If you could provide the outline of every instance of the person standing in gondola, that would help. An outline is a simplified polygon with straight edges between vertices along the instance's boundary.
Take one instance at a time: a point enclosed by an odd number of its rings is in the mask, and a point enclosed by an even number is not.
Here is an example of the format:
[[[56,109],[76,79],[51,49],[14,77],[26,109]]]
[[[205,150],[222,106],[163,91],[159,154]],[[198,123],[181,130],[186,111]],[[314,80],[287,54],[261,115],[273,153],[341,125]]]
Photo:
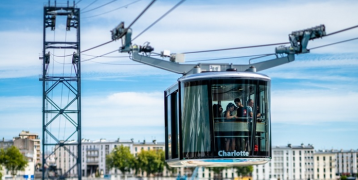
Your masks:
[[[235,109],[235,105],[233,103],[229,103],[226,108],[226,111],[224,112],[225,118],[225,122],[231,122],[236,120],[237,118],[237,116],[233,115]],[[233,134],[231,130],[231,137],[229,138],[225,138],[225,143],[226,151],[230,151],[228,150],[234,151],[235,149],[235,139],[236,138],[232,137]],[[231,143],[231,147],[230,145]]]
[[[235,101],[236,108],[235,113],[236,111],[236,115],[239,122],[242,122],[246,121],[247,116],[246,112],[246,108],[242,105],[241,100],[240,98],[235,98],[234,103]],[[245,141],[248,141],[246,140],[245,139],[245,132],[241,131],[237,132],[236,134],[240,137],[236,138],[236,146],[237,144],[236,150],[241,151],[245,149]],[[238,124],[242,125],[242,123],[240,123]]]

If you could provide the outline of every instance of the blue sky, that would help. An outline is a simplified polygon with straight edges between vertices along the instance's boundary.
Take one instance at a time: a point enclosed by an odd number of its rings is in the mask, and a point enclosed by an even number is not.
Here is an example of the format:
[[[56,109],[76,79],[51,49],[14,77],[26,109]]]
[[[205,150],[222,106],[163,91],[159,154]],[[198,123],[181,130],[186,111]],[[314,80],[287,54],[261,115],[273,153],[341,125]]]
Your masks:
[[[260,72],[272,77],[272,145],[301,144],[312,144],[318,149],[328,148],[345,149],[358,149],[358,109],[357,105],[358,99],[358,40],[314,50],[310,53],[298,55],[295,62]],[[324,24],[328,34],[358,24],[356,17],[357,1],[284,1],[257,1],[253,2],[241,1],[193,1],[188,0],[133,42],[139,45],[149,41],[157,53],[165,49],[178,53],[182,52],[284,42],[288,42],[288,34],[293,31]],[[145,139],[149,141],[153,139],[164,141],[163,91],[177,80],[180,75],[136,63],[126,58],[115,58],[100,58],[82,63],[82,137],[93,140],[101,138],[112,140],[119,138],[128,140],[132,137],[136,141]],[[14,0],[0,3],[0,137],[10,139],[25,129],[41,135],[42,113],[42,84],[38,79],[41,74],[42,62],[38,58],[42,51],[42,25],[43,7],[48,1],[33,0],[25,1]],[[123,21],[128,26],[142,10],[149,4],[150,0],[142,0],[113,12],[95,16],[136,1],[117,1],[98,9],[87,11],[111,1],[98,1],[88,7],[92,0],[84,0],[76,5],[83,9],[81,16],[81,50],[87,49],[110,40],[110,30]],[[178,2],[176,1],[158,1],[132,26],[133,38]],[[273,53],[275,46],[261,48],[186,55],[186,61],[193,60],[258,54]],[[349,31],[309,42],[308,48],[357,37],[358,28]],[[47,40],[72,40],[74,31],[64,32],[64,21],[58,20],[56,31],[47,31]],[[120,45],[119,41],[82,53],[82,61],[94,55],[100,55],[117,49]],[[63,119],[54,123],[53,131],[60,137],[68,135],[71,126]],[[53,57],[51,69],[58,73],[62,72],[63,62],[69,62],[70,58]],[[249,59],[232,59],[218,62],[228,62],[238,64],[247,64]],[[68,50],[58,50],[50,52],[58,56],[73,53]],[[63,103],[70,99],[69,95],[62,98]],[[114,53],[110,56],[124,56],[125,54]],[[57,0],[58,5],[67,1]]]

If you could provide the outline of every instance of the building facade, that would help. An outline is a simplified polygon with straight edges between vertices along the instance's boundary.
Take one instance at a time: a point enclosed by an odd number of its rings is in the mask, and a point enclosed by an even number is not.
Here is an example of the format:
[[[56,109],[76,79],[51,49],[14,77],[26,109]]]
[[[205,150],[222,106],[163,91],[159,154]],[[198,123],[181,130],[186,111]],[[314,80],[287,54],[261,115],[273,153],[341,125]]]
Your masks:
[[[36,162],[34,163],[41,163],[41,142],[38,136],[39,135],[35,133],[31,133],[28,131],[24,131],[24,129],[21,133],[20,131],[19,138],[22,139],[28,139],[34,142],[34,146],[36,150],[35,152],[36,154]]]
[[[106,156],[116,147],[122,145],[129,148],[132,154],[134,154],[133,147],[133,141],[120,141],[120,139],[113,141],[108,141],[104,139],[97,140],[91,141],[87,139],[82,139],[82,165],[81,169],[83,177],[95,177],[96,174],[102,176],[105,174],[116,174],[117,172],[113,169],[109,169],[106,165]],[[69,149],[67,150],[62,147],[56,147],[55,156],[54,158],[58,169],[59,167],[64,175],[66,172],[68,177],[73,177],[77,176],[77,170],[76,161],[77,153],[76,155],[77,150],[77,146],[68,146]]]
[[[6,149],[12,146],[14,146],[19,149],[19,150],[26,158],[28,162],[28,164],[24,171],[17,171],[17,176],[23,177],[26,178],[33,178],[37,163],[38,163],[40,151],[37,151],[37,148],[39,148],[40,141],[37,134],[31,133],[28,131],[22,131],[19,135],[18,137],[14,137],[12,140],[8,140],[6,141],[3,139],[0,143],[0,149]],[[6,176],[11,176],[9,171],[4,167],[3,166],[2,174]]]
[[[263,165],[255,165],[252,175],[252,179],[259,180],[327,180],[339,179],[339,175],[356,175],[358,167],[358,150],[341,151],[335,150],[314,150],[314,146],[310,144],[293,145],[289,144],[286,146],[276,146],[272,147],[272,161]],[[122,145],[128,147],[135,158],[142,151],[161,149],[165,151],[165,143],[154,141],[148,142],[144,141],[140,142],[126,141],[120,141],[119,139],[115,141],[109,141],[101,139],[96,141],[82,140],[82,173],[84,177],[94,177],[97,171],[100,175],[110,174],[115,177],[119,178],[121,171],[106,167],[106,155],[112,152],[115,147]],[[75,159],[66,151],[60,148],[55,153],[56,164],[65,172],[70,170],[69,176],[73,175],[77,172],[75,168],[71,169],[72,166],[75,166]],[[220,174],[216,174],[209,168],[199,167],[197,173],[197,177],[201,179],[212,179],[218,177],[233,179],[238,177],[237,173],[235,168],[226,168]],[[165,168],[162,174],[164,177],[191,176],[195,168],[183,167],[177,168],[174,173]],[[76,146],[72,146],[69,150],[76,152]],[[139,176],[146,176],[145,172],[139,174]],[[128,174],[133,174],[133,172]]]
[[[336,172],[336,166],[337,168],[336,161],[336,153],[332,150],[329,151],[325,150],[316,150],[314,154],[314,179],[321,180],[332,180],[337,179]]]
[[[335,152],[337,161],[337,174],[339,175],[343,175],[348,176],[353,175],[357,176],[358,164],[358,149],[356,150],[350,149],[352,150],[344,150],[340,149],[342,150],[331,150]]]
[[[313,145],[307,144],[309,145],[300,144],[302,145],[294,146],[290,144],[286,146],[276,146],[272,147],[272,158],[270,162],[263,165],[258,165],[254,166],[253,177],[258,180],[276,179],[285,180],[295,180],[312,179],[314,178],[313,165],[313,159],[314,149]]]

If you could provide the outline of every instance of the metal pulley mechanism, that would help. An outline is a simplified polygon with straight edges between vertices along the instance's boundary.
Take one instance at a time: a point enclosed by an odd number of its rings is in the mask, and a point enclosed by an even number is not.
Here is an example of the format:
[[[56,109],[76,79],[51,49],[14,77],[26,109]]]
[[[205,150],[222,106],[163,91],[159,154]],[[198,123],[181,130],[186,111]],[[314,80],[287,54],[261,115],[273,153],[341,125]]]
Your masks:
[[[319,26],[297,31],[293,31],[290,35],[289,33],[289,38],[291,46],[288,47],[282,46],[276,48],[276,53],[279,54],[288,54],[292,53],[297,54],[304,53],[308,53],[309,51],[307,48],[308,41],[314,39],[321,38],[326,35],[325,26],[323,25],[319,25]]]
[[[112,40],[116,40],[121,39],[122,45],[119,51],[122,52],[128,52],[130,51],[131,41],[132,30],[124,27],[124,22],[121,22],[119,25],[112,30],[111,31],[111,36]]]
[[[77,64],[79,61],[79,55],[78,54],[74,52],[72,58],[72,64]]]

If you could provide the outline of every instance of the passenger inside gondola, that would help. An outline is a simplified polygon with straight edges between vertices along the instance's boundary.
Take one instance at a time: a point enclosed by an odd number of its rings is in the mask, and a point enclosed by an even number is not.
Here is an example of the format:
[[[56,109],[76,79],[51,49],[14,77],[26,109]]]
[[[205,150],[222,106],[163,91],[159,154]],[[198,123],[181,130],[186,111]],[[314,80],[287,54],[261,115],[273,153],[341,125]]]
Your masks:
[[[225,117],[225,122],[231,122],[236,120],[237,118],[237,116],[233,115],[234,109],[235,109],[235,105],[233,103],[229,103],[227,106],[225,113],[224,111]],[[235,138],[233,136],[233,132],[231,132],[231,137],[225,138],[225,147],[226,151],[233,151],[235,150],[236,142]]]
[[[251,117],[252,119],[253,115],[253,109],[254,103],[252,99],[249,99],[247,102],[247,112],[250,118]],[[258,111],[257,113],[257,117],[260,117],[261,115]]]
[[[246,109],[242,104],[240,98],[235,98],[234,102],[235,102],[237,109],[236,107],[236,112],[237,120],[238,122],[242,122],[246,121],[247,116]],[[236,148],[234,148],[238,151],[244,150],[246,145],[247,139],[245,139],[245,136],[248,136],[245,133],[245,132],[240,131],[242,132],[238,132],[238,137],[234,139],[236,139]]]
[[[219,122],[223,121],[223,109],[221,105],[219,104],[214,104],[213,106],[213,110],[215,122]]]

